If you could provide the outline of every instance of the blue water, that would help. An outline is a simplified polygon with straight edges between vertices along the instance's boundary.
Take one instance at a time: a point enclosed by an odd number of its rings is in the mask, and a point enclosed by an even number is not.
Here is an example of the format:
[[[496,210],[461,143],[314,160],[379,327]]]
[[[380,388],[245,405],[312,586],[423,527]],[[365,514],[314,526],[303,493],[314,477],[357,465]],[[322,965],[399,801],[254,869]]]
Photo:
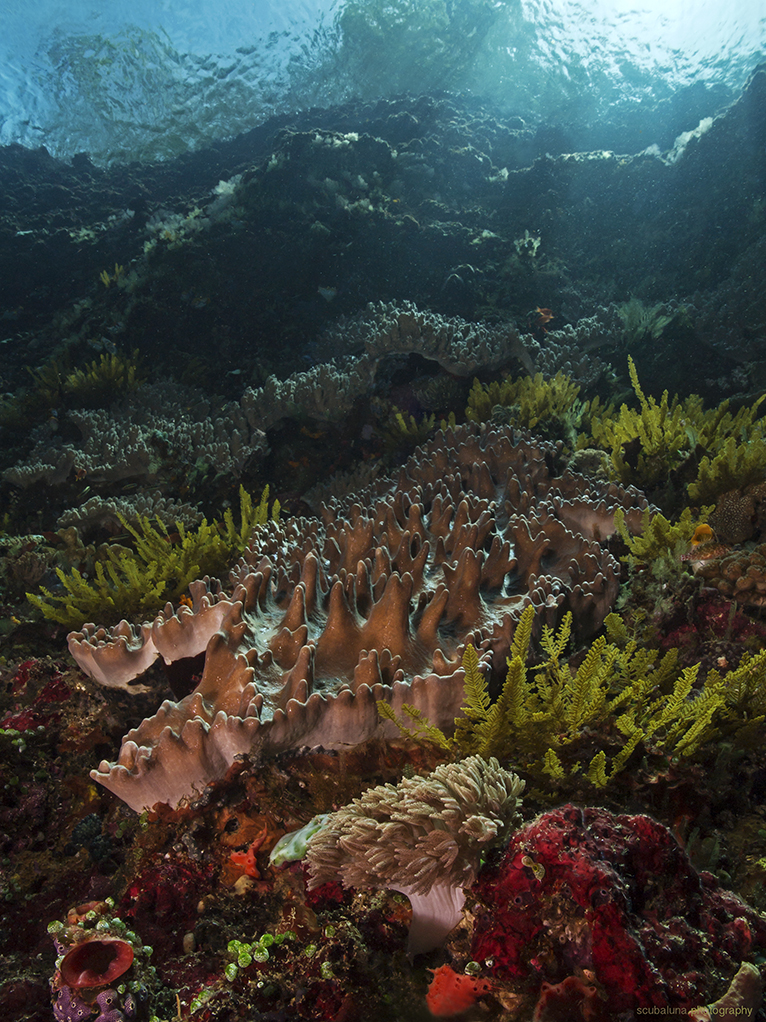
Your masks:
[[[477,94],[501,111],[540,123],[572,125],[574,135],[606,118],[632,123],[640,112],[645,123],[634,131],[649,144],[669,140],[646,137],[646,114],[689,90],[713,91],[704,114],[712,114],[735,95],[766,50],[766,18],[756,0],[646,0],[641,4],[618,0],[297,0],[66,0],[0,0],[0,144],[18,142],[66,157],[85,150],[97,162],[166,158],[257,125],[272,114],[347,101],[444,89]]]

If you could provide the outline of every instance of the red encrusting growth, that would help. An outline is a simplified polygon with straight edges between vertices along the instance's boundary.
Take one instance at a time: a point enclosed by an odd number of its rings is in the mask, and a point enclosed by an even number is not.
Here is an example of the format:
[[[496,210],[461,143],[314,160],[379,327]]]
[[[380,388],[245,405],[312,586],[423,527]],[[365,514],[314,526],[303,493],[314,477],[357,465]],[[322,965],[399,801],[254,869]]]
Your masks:
[[[492,984],[486,980],[474,978],[464,974],[457,974],[449,965],[444,965],[432,971],[433,975],[426,998],[426,1003],[432,1015],[436,1017],[450,1017],[461,1013],[474,1004],[479,997],[492,990]]]

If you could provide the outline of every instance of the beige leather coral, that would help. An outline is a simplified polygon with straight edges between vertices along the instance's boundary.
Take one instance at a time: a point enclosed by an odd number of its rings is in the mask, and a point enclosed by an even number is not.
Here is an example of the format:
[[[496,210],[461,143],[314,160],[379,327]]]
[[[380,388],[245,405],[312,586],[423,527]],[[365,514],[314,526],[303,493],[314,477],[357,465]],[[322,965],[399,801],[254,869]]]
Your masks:
[[[177,701],[169,701],[125,737],[117,763],[104,762],[91,774],[137,810],[158,802],[178,803],[224,775],[238,754],[267,755],[301,747],[358,745],[376,733],[394,735],[394,725],[379,719],[375,703],[384,699],[398,711],[405,702],[416,706],[437,726],[450,731],[463,701],[462,655],[469,642],[477,649],[482,665],[502,681],[517,619],[528,602],[539,608],[538,621],[552,623],[566,610],[573,612],[575,632],[585,638],[599,628],[618,591],[618,565],[604,544],[614,530],[614,510],[624,508],[629,528],[639,528],[644,499],[639,492],[558,470],[562,448],[503,428],[470,424],[441,434],[413,454],[396,479],[373,483],[368,490],[322,507],[321,516],[270,523],[257,531],[250,547],[223,585],[208,579],[195,584],[193,608],[167,609],[153,622],[134,628],[124,623],[109,631],[91,626],[69,636],[70,649],[82,668],[103,684],[124,686],[158,654],[168,661],[206,650],[203,675],[195,691]]]

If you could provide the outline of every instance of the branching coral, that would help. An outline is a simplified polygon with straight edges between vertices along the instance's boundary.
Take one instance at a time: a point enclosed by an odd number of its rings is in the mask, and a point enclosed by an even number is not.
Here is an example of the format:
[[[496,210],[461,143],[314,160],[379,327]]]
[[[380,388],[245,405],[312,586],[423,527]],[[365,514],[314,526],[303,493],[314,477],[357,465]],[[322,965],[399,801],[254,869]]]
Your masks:
[[[62,416],[61,431],[39,430],[33,435],[36,441],[27,461],[5,470],[2,476],[15,485],[26,488],[40,481],[56,486],[75,478],[97,483],[131,479],[155,481],[159,478],[170,478],[182,471],[188,485],[207,474],[240,474],[245,464],[267,448],[265,433],[251,425],[245,408],[232,402],[216,408],[198,392],[168,382],[160,384],[141,384],[132,391],[129,402],[113,404],[109,409],[75,409]],[[74,442],[67,438],[71,425],[81,432],[80,442]]]

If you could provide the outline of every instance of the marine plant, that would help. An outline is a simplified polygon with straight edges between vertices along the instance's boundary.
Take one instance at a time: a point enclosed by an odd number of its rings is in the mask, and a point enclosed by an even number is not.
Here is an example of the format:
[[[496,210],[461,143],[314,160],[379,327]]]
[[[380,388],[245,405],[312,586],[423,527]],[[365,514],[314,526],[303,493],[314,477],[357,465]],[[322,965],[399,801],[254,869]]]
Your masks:
[[[42,595],[27,593],[27,598],[48,619],[71,628],[80,628],[85,621],[97,619],[111,625],[122,619],[137,619],[156,611],[168,600],[175,601],[182,597],[191,581],[205,575],[215,576],[228,569],[233,559],[245,550],[256,528],[279,516],[279,502],[275,501],[269,510],[267,485],[257,505],[244,488],[240,486],[240,525],[236,524],[231,510],[227,509],[222,520],[208,523],[205,518],[196,528],[188,529],[180,522],[176,523],[178,532],[171,535],[163,521],[141,517],[135,527],[120,516],[120,522],[133,539],[133,548],[106,547],[107,561],[96,561],[93,577],[87,578],[75,568],[68,572],[56,569],[64,592],[60,596],[41,586]]]
[[[708,742],[724,733],[743,739],[766,717],[766,700],[758,687],[766,680],[766,651],[744,658],[738,668],[724,677],[711,669],[700,682],[700,664],[680,669],[678,650],[672,649],[662,655],[629,639],[621,618],[613,613],[606,618],[606,634],[596,638],[575,669],[563,658],[571,635],[572,616],[567,613],[558,629],[543,628],[541,643],[543,662],[531,669],[527,668],[535,610],[528,605],[518,623],[511,648],[505,683],[494,701],[474,647],[469,644],[464,655],[465,701],[453,735],[449,737],[410,705],[403,708],[408,721],[399,718],[389,706],[379,702],[380,715],[396,722],[406,737],[430,743],[451,754],[493,756],[512,765],[542,787],[560,788],[582,778],[598,789],[606,786],[627,767],[634,753],[657,754],[678,759],[696,755]]]
[[[394,408],[390,418],[384,428],[384,442],[387,452],[391,454],[414,450],[418,446],[426,442],[438,427],[445,430],[449,427],[454,427],[456,423],[454,413],[450,413],[449,417],[438,422],[434,413],[418,420],[412,415],[405,415],[399,408]]]
[[[34,389],[24,404],[29,405],[31,409],[41,404],[49,409],[58,406],[61,400],[64,382],[70,371],[70,364],[68,354],[52,358],[38,369],[27,368],[34,383]]]
[[[253,941],[229,940],[227,947],[228,954],[236,960],[227,964],[224,971],[227,980],[233,982],[237,977],[240,970],[247,968],[254,962],[262,964],[270,960],[271,955],[270,948],[279,946],[287,940],[296,940],[296,934],[292,931],[288,930],[280,933],[272,934],[266,931]]]
[[[666,311],[667,307],[661,303],[651,306],[647,306],[639,299],[632,297],[629,301],[617,307],[617,311],[624,324],[624,338],[626,345],[632,345],[647,337],[656,340],[661,336],[663,331],[673,320],[675,313]]]
[[[693,499],[712,500],[727,489],[748,484],[766,467],[766,446],[751,442],[764,438],[766,420],[757,413],[763,397],[731,414],[728,399],[711,409],[704,409],[702,398],[693,394],[682,401],[676,396],[670,399],[666,389],[659,400],[644,394],[633,359],[628,356],[629,376],[639,403],[638,409],[622,404],[617,414],[612,406],[602,407],[597,398],[584,407],[583,419],[589,423],[590,434],[578,437],[578,448],[598,446],[609,452],[614,474],[623,484],[633,484],[649,491],[658,491],[671,485],[675,474],[690,480],[689,492]],[[748,452],[749,445],[761,450]]]
[[[466,409],[466,418],[470,421],[482,422],[491,419],[494,407],[499,406],[510,411],[509,419],[514,425],[536,430],[540,424],[554,420],[571,419],[573,424],[577,417],[576,401],[580,388],[567,374],[560,372],[551,379],[545,379],[541,373],[513,380],[509,378],[484,384],[475,378],[471,388]]]
[[[99,278],[106,288],[110,287],[112,283],[118,284],[123,277],[124,269],[122,265],[115,263],[114,266],[114,271],[111,275],[108,270],[103,270],[99,276]]]
[[[76,407],[94,408],[109,404],[127,392],[136,388],[144,377],[138,361],[139,351],[135,349],[130,355],[118,352],[101,354],[100,358],[67,373],[63,380],[62,389],[70,404]]]
[[[690,551],[700,545],[700,536],[704,536],[703,543],[713,532],[699,521],[709,517],[712,507],[704,507],[698,510],[686,507],[674,523],[660,512],[648,508],[643,512],[640,532],[634,536],[628,531],[623,510],[617,509],[614,520],[616,530],[628,550],[620,559],[630,568],[629,586],[624,590],[622,600],[629,600],[633,627],[638,628],[644,640],[653,641],[649,636],[656,637],[656,622],[672,612],[678,601],[680,591],[690,577],[689,568]]]
[[[56,415],[63,398],[63,384],[67,374],[72,370],[68,352],[59,353],[37,368],[26,366],[26,370],[30,375],[33,384],[30,388],[18,387],[13,394],[9,393],[0,397],[0,427],[12,432],[27,431],[40,424],[40,415],[50,416],[49,425],[55,429],[57,425]]]
[[[712,506],[706,506],[695,512],[689,507],[684,509],[675,523],[661,513],[648,508],[643,511],[640,531],[634,535],[628,530],[623,509],[617,508],[614,518],[615,529],[627,547],[628,553],[622,559],[633,569],[649,569],[656,574],[674,570],[678,573],[685,570],[680,557],[688,552],[690,543],[699,525],[712,513]]]
[[[755,483],[762,482],[766,474],[766,445],[763,441],[765,436],[762,418],[748,439],[752,440],[761,439],[760,443],[752,442],[732,436],[726,438],[716,453],[705,455],[700,462],[697,477],[688,487],[688,494],[694,501],[714,501],[724,493],[732,490],[741,489]]]

